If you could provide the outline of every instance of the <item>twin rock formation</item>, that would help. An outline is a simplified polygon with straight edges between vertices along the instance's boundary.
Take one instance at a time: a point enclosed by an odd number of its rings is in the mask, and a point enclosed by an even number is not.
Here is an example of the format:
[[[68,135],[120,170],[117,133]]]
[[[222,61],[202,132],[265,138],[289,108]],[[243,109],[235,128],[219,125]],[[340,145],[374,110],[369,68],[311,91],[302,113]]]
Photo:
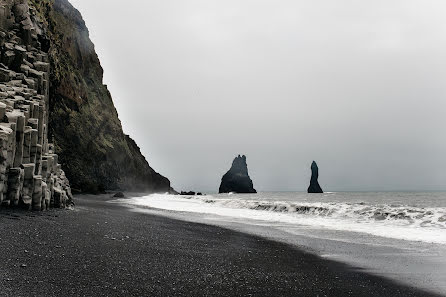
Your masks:
[[[71,187],[79,192],[100,192],[105,190],[122,189],[151,192],[174,192],[168,179],[155,172],[149,165],[136,144],[129,136],[124,134],[110,94],[103,82],[103,71],[93,45],[89,38],[88,30],[79,12],[66,0],[0,0],[0,201],[2,205],[21,205],[26,208],[45,209],[51,206],[62,207],[72,202]],[[223,176],[219,192],[257,193],[248,174],[246,156],[238,156],[233,162],[231,169]],[[318,172],[317,165],[312,163],[312,177],[309,192],[322,192],[317,181]]]
[[[253,186],[253,183],[251,179],[248,174],[248,170],[245,155],[242,156],[238,155],[233,161],[232,165],[230,169],[222,178],[221,184],[219,189],[219,193],[227,193],[231,192],[238,193],[257,193]],[[310,182],[310,186],[308,188],[308,193],[324,193],[318,182],[318,167],[315,161],[313,161],[311,166],[312,174]]]

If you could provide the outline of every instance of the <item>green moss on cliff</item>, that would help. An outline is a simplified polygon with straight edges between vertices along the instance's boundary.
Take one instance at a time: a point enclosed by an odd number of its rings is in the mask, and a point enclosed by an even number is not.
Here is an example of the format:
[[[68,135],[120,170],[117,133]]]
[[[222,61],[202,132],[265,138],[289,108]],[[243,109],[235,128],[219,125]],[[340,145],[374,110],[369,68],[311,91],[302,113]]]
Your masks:
[[[170,190],[170,183],[168,179],[155,172],[148,164],[134,141],[124,134],[110,94],[103,82],[103,71],[93,45],[89,38],[88,30],[79,12],[66,0],[31,0],[43,20],[47,24],[49,37],[51,42],[50,54],[51,70],[49,133],[49,137],[53,141],[60,156],[60,160],[73,188],[81,191],[98,192],[107,189],[123,189],[142,190],[156,192],[164,192]]]

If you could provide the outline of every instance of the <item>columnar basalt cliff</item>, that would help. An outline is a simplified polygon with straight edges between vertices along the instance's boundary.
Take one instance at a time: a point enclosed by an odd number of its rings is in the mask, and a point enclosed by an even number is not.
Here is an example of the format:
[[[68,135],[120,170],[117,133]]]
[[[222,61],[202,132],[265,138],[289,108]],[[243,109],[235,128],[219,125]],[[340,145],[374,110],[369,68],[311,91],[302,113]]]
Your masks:
[[[48,40],[45,35],[45,30],[34,8],[29,6],[27,1],[9,0],[0,0],[0,46],[1,52],[0,75],[0,201],[2,206],[19,206],[27,209],[42,210],[52,207],[64,207],[72,203],[72,196],[69,183],[55,153],[54,146],[48,140],[48,122],[50,75],[50,67],[48,53]]]
[[[253,183],[251,179],[248,174],[247,164],[245,155],[242,156],[238,155],[233,161],[232,165],[230,169],[222,178],[221,184],[219,188],[219,193],[227,193],[231,192],[240,193],[257,193],[253,186]]]
[[[59,153],[59,159],[74,190],[81,192],[98,192],[117,189],[153,192],[166,192],[171,190],[169,180],[156,172],[151,168],[136,144],[129,136],[124,134],[110,94],[103,82],[103,71],[93,45],[89,38],[89,32],[79,12],[66,0],[0,0],[2,4],[0,9],[1,21],[9,29],[5,31],[4,59],[9,62],[5,73],[13,70],[24,75],[18,77],[11,75],[15,85],[20,78],[20,84],[32,83],[29,79],[35,79],[37,84],[45,82],[42,92],[47,100],[44,105],[46,109],[47,130],[49,141],[54,143],[54,149]],[[23,63],[18,63],[19,56],[27,57],[35,51],[42,52],[42,57],[36,54],[33,59],[26,58]],[[7,93],[2,97],[11,99],[14,95]],[[10,32],[15,32],[16,38],[11,40]],[[28,100],[34,98],[38,94],[24,98]],[[39,91],[40,86],[31,85]],[[22,20],[22,15],[28,16]]]
[[[311,167],[312,174],[311,177],[310,184],[307,191],[309,192],[307,193],[323,193],[323,191],[318,182],[318,178],[319,176],[317,163],[314,161],[313,160]]]

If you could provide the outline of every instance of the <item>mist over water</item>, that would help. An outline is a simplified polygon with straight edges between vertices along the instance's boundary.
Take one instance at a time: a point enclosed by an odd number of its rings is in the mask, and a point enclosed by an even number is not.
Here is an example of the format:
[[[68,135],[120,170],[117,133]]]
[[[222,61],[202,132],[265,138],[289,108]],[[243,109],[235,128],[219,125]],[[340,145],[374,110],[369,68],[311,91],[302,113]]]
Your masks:
[[[152,167],[170,179],[176,190],[217,191],[222,175],[229,169],[232,159],[239,154],[247,154],[249,172],[256,189],[262,191],[304,191],[308,186],[311,160],[316,160],[320,168],[320,183],[323,189],[330,191],[403,190],[446,190],[446,138],[442,137],[446,121],[444,114],[446,107],[446,24],[444,20],[445,0],[354,1],[345,0],[299,1],[232,1],[193,0],[151,1],[128,0],[124,6],[119,0],[107,0],[107,13],[98,15],[104,5],[103,0],[70,0],[84,15],[105,72],[105,82],[110,89],[125,132],[135,139]]]

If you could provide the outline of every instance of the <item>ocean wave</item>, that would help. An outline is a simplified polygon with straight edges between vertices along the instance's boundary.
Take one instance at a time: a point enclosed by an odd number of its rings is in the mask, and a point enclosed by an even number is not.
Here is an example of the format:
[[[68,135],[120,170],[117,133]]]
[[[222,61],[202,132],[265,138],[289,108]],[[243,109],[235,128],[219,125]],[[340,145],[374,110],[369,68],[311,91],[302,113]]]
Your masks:
[[[446,228],[446,208],[439,207],[433,208],[427,208],[398,205],[369,205],[365,202],[355,203],[325,203],[321,202],[313,203],[294,203],[282,201],[265,201],[232,199],[217,199],[213,197],[207,197],[199,198],[192,196],[183,196],[183,198],[199,200],[208,204],[214,204],[221,207],[246,209],[286,213],[313,216],[338,218],[341,219],[352,219],[358,222],[387,221],[391,221],[396,223],[416,226],[421,227],[431,227]]]
[[[421,241],[446,245],[446,207],[420,207],[391,204],[373,204],[365,202],[352,203],[342,202],[310,202],[284,201],[245,199],[246,196],[234,195],[222,197],[214,196],[179,196],[156,194],[147,196],[116,200],[116,202],[128,204],[140,208],[147,208],[162,209],[172,211],[213,215],[238,219],[243,222],[257,224],[262,221],[272,225],[277,223],[280,225],[309,227],[352,232],[360,232],[383,237],[413,241]]]

